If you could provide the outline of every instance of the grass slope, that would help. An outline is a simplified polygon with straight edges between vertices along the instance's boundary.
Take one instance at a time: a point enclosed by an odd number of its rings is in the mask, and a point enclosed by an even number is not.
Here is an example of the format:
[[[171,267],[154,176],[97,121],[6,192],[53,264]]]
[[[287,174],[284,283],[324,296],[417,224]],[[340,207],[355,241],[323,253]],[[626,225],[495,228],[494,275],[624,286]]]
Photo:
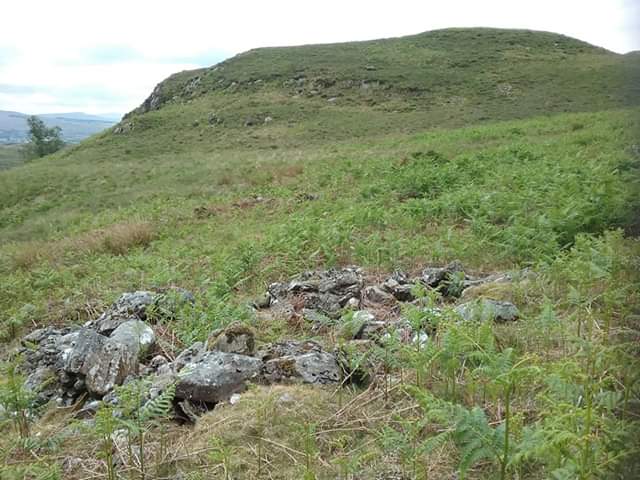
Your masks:
[[[22,164],[23,160],[21,153],[21,145],[11,144],[13,145],[0,145],[0,170],[11,168],[18,165]]]
[[[612,108],[637,101],[625,77],[634,67],[621,57],[557,34],[467,29],[443,31],[388,41],[253,51],[198,74],[202,79],[188,100],[183,91],[193,73],[180,74],[162,86],[169,101],[156,110],[129,116],[134,128],[125,134],[104,133],[64,152],[0,173],[0,320],[6,349],[20,333],[39,325],[81,323],[125,291],[180,285],[196,293],[197,305],[165,324],[167,344],[177,349],[236,319],[254,326],[259,343],[287,337],[316,338],[329,347],[340,343],[335,333],[318,334],[308,324],[291,325],[284,319],[264,322],[245,307],[247,300],[264,291],[265,285],[306,269],[355,263],[377,273],[458,259],[472,272],[532,269],[536,276],[521,278],[493,295],[517,302],[523,319],[507,325],[462,324],[447,312],[430,347],[422,353],[404,348],[394,354],[392,391],[347,389],[336,391],[302,387],[253,388],[237,406],[217,409],[204,417],[193,430],[171,425],[167,436],[149,436],[150,454],[157,467],[192,479],[211,478],[226,469],[237,478],[339,478],[448,478],[473,458],[466,478],[499,478],[502,465],[485,436],[505,431],[504,378],[518,386],[510,391],[512,453],[504,467],[513,478],[633,478],[639,471],[632,439],[638,434],[637,325],[640,245],[622,232],[636,221],[640,160],[636,132],[640,129],[639,108]],[[90,435],[65,430],[68,413],[56,411],[34,427],[39,436],[37,461],[12,434],[0,440],[7,476],[24,468],[60,467],[63,456],[81,457],[80,467],[65,470],[64,478],[81,478],[104,469]],[[452,87],[443,77],[476,70],[510,82],[536,74],[515,98],[486,94],[470,73]],[[296,93],[281,84],[304,69],[307,80],[322,74],[339,80],[320,94]],[[393,87],[369,92],[339,83],[364,77]],[[478,107],[434,103],[436,91],[445,96],[456,90]],[[244,127],[247,115],[272,115],[271,123]],[[274,406],[285,392],[294,399],[294,407]],[[588,70],[595,65],[610,78],[608,85]],[[426,65],[443,69],[440,77],[421,74]],[[542,92],[565,100],[545,107]],[[219,91],[217,75],[238,86]],[[484,123],[475,107],[502,121]],[[212,110],[225,120],[221,125],[207,123]],[[334,104],[321,96],[340,95]],[[171,451],[168,460],[153,453]],[[557,113],[565,108],[582,113]]]

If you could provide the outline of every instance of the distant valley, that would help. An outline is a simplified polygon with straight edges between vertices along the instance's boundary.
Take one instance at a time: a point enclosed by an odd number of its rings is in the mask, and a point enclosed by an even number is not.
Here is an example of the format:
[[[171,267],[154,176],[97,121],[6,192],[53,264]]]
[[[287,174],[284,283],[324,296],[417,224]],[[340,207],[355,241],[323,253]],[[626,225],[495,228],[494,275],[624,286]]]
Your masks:
[[[62,136],[65,141],[71,143],[77,143],[90,136],[114,125],[119,119],[117,114],[110,114],[102,116],[96,116],[78,112],[71,112],[69,113],[54,113],[38,115],[49,127],[54,126],[59,126],[62,130]],[[18,112],[0,110],[0,144],[17,144],[26,142],[28,137],[27,117],[30,115]]]

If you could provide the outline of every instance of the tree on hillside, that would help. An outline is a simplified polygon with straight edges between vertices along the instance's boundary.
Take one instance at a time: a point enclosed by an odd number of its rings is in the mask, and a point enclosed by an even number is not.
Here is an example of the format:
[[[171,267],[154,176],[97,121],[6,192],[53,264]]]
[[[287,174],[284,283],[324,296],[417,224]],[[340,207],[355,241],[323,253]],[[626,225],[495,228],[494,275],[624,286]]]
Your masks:
[[[61,128],[56,126],[51,128],[47,127],[43,121],[36,116],[30,116],[27,120],[29,128],[29,140],[24,148],[23,153],[26,158],[38,158],[55,152],[59,150],[64,146],[64,142],[61,137]]]

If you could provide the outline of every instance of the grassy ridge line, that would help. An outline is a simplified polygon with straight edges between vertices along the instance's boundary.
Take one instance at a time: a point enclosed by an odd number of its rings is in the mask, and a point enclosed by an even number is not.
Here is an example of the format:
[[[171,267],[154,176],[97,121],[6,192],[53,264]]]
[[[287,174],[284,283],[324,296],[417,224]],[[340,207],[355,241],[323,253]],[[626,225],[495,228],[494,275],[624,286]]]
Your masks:
[[[619,55],[574,39],[553,33],[494,29],[446,29],[406,37],[352,43],[257,49],[239,55],[210,68],[176,74],[160,84],[138,112],[169,109],[174,122],[154,122],[154,116],[134,115],[129,117],[140,130],[169,126],[167,130],[188,131],[196,120],[206,124],[208,112],[215,112],[224,122],[216,130],[224,133],[244,125],[246,118],[270,116],[289,125],[310,122],[294,133],[307,141],[320,138],[349,138],[363,133],[357,128],[359,123],[377,131],[400,130],[416,123],[420,129],[439,125],[456,126],[480,121],[519,118],[564,111],[593,111],[639,104],[640,92],[636,81],[640,76],[640,64],[634,56]],[[350,116],[361,122],[339,121]],[[340,128],[327,128],[337,119]],[[362,112],[370,113],[375,118],[367,119]]]

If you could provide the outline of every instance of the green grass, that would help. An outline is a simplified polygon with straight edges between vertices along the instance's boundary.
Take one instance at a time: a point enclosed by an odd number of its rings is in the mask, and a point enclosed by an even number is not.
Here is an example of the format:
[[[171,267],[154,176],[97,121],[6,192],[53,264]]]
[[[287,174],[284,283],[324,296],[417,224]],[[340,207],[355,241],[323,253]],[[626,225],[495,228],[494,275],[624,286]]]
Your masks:
[[[15,166],[21,165],[23,162],[23,158],[21,154],[21,145],[0,145],[0,170],[11,168]]]
[[[366,478],[401,473],[414,479],[427,466],[431,478],[444,478],[458,469],[467,455],[485,459],[469,468],[469,478],[497,478],[501,471],[524,478],[618,478],[638,473],[631,440],[638,429],[637,325],[640,246],[636,237],[640,164],[637,133],[640,129],[637,85],[629,81],[638,67],[637,61],[559,35],[528,32],[466,29],[442,31],[387,41],[251,51],[198,74],[203,78],[189,100],[182,89],[194,72],[174,76],[161,87],[167,99],[179,96],[155,111],[130,115],[133,131],[121,134],[106,132],[62,152],[0,173],[0,327],[7,349],[15,337],[36,325],[81,323],[125,291],[179,285],[196,293],[197,305],[165,326],[179,343],[202,339],[215,327],[240,319],[256,325],[259,343],[287,336],[316,336],[308,327],[291,328],[284,320],[261,324],[243,305],[269,284],[309,268],[359,264],[376,273],[459,259],[471,272],[532,269],[536,276],[508,286],[502,294],[518,303],[524,317],[514,324],[479,327],[446,320],[439,328],[430,368],[419,352],[399,350],[396,359],[409,383],[419,369],[429,392],[396,387],[389,402],[380,397],[335,416],[359,391],[336,393],[296,387],[300,409],[285,415],[267,415],[268,425],[254,425],[253,412],[265,408],[270,393],[258,387],[238,406],[208,414],[194,433],[175,427],[172,449],[180,453],[186,437],[203,449],[214,442],[233,478],[254,478],[259,466],[252,451],[257,427],[264,430],[268,471],[280,478],[300,478],[312,464],[319,478],[335,478],[350,467]],[[170,466],[196,476],[203,465],[217,471],[218,455],[185,453]],[[333,80],[316,95],[305,85],[298,95],[286,81],[301,74]],[[505,397],[512,403],[509,437],[513,448],[503,446]],[[65,438],[61,451],[90,460],[74,438]],[[344,82],[365,79],[382,85],[365,91]],[[60,425],[44,422],[36,426],[44,439]],[[244,127],[247,116],[275,119],[255,127]],[[496,95],[497,84],[511,83],[510,95]],[[214,110],[225,122],[209,126],[207,116]],[[8,435],[0,452],[18,452]],[[485,432],[479,444],[466,428]],[[60,452],[38,453],[54,463]],[[236,414],[250,419],[237,428]],[[334,334],[319,339],[334,345]]]

